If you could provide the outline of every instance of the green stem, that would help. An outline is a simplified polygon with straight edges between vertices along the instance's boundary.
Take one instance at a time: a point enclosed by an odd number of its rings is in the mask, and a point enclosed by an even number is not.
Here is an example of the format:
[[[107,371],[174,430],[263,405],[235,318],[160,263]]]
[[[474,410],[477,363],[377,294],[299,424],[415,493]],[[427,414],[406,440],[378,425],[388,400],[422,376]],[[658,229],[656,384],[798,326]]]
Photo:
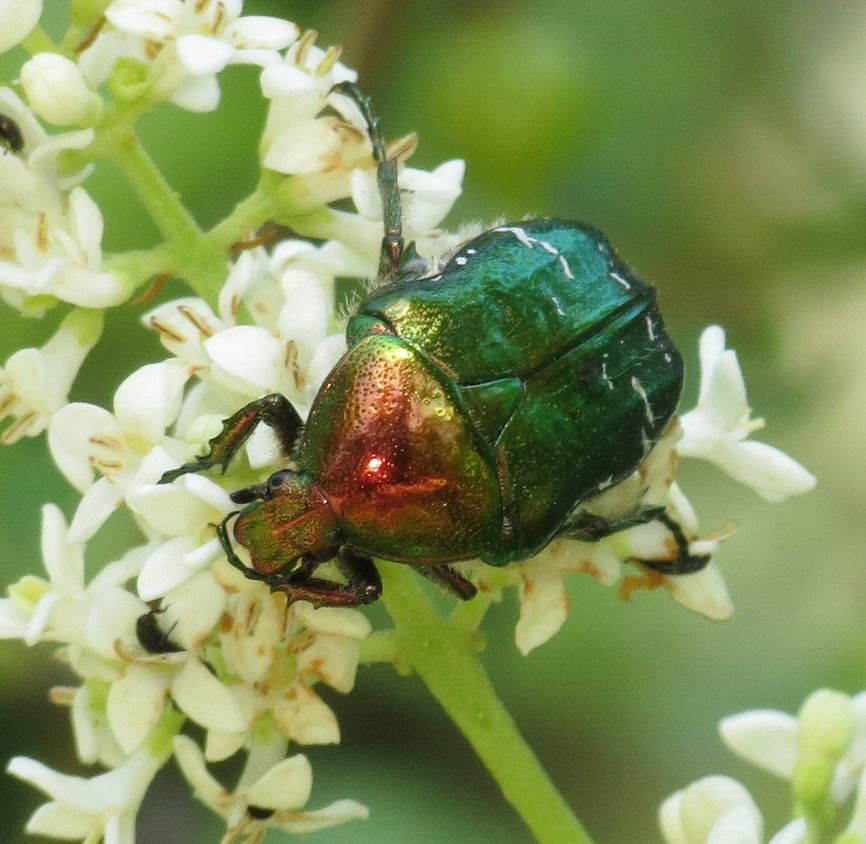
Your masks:
[[[54,42],[41,26],[36,26],[23,42],[23,46],[32,56],[42,52],[56,52],[57,48]]]
[[[590,837],[556,789],[499,699],[476,654],[470,637],[449,625],[425,596],[414,573],[406,566],[382,562],[379,566],[384,582],[383,601],[396,626],[401,660],[416,672],[468,740],[509,801],[541,844],[592,844]]]
[[[245,235],[257,229],[274,215],[274,209],[271,193],[260,186],[237,204],[231,214],[214,226],[207,234],[212,247],[218,250],[222,253],[226,253],[232,245]]]
[[[399,640],[395,632],[391,630],[375,631],[365,638],[360,644],[360,661],[365,664],[379,663],[383,662],[394,663],[399,657]]]
[[[155,164],[140,143],[134,132],[130,130],[124,137],[116,139],[113,154],[128,180],[146,207],[165,240],[171,244],[181,244],[201,239],[201,231],[195,221],[178,196],[170,187]]]
[[[112,145],[112,154],[154,221],[175,259],[176,273],[184,278],[196,294],[215,305],[219,290],[225,279],[225,253],[211,248],[211,244],[177,194],[168,184],[160,171],[140,143],[134,132],[130,129]]]

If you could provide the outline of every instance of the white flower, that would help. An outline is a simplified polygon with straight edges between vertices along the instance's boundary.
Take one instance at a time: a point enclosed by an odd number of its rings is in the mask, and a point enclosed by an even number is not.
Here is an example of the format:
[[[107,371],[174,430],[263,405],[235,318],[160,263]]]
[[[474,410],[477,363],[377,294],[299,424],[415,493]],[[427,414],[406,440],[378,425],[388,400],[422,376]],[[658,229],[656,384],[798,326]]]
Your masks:
[[[0,53],[5,52],[23,41],[30,33],[36,25],[41,17],[43,5],[42,0],[0,0]]]
[[[208,728],[206,755],[209,761],[218,761],[233,753],[254,735],[254,727],[266,713],[284,737],[301,744],[333,744],[341,741],[336,716],[311,687],[319,681],[344,694],[353,688],[358,664],[359,642],[369,633],[370,624],[359,611],[343,608],[322,608],[315,611],[308,602],[297,602],[286,608],[281,598],[271,594],[263,585],[248,582],[232,604],[233,625],[219,639],[228,674],[243,681],[230,687],[243,714],[241,724],[230,728],[194,718]],[[180,706],[189,713],[189,708],[174,693]]]
[[[344,332],[333,333],[333,286],[335,277],[356,274],[360,259],[351,251],[332,242],[318,247],[293,239],[279,243],[272,256],[259,249],[242,254],[231,270],[219,298],[219,317],[203,301],[191,297],[164,303],[144,316],[144,322],[159,333],[163,345],[194,370],[204,389],[190,391],[180,416],[176,432],[186,436],[199,414],[227,417],[244,403],[270,392],[281,392],[304,416],[320,384],[345,349]],[[257,324],[236,325],[236,314],[243,303]],[[191,441],[190,458],[201,451],[204,442]],[[259,441],[254,437],[248,448],[253,449]]]
[[[52,416],[64,406],[70,389],[86,356],[100,338],[103,323],[101,315],[96,311],[74,310],[64,318],[56,332],[41,349],[27,348],[14,353],[0,370],[0,420],[11,416],[16,420],[0,434],[0,441],[8,445],[25,436],[35,436],[46,428]]]
[[[22,86],[34,111],[46,120],[57,125],[65,126],[83,122],[90,116],[98,100],[91,92],[78,66],[67,58],[59,54],[46,52],[36,54],[22,66],[20,73]]]
[[[103,228],[103,219],[98,207],[82,188],[76,186],[69,195],[66,207],[57,218],[50,217],[41,209],[36,213],[35,229],[19,228],[13,234],[14,261],[0,261],[0,290],[8,300],[5,288],[20,298],[9,298],[10,304],[21,307],[32,297],[51,297],[87,308],[103,308],[118,305],[128,297],[132,289],[130,281],[102,269],[101,243]]]
[[[184,386],[189,377],[189,369],[178,361],[166,361],[141,367],[121,383],[114,397],[114,414],[98,406],[82,403],[69,404],[53,417],[48,436],[49,449],[58,467],[72,484],[81,491],[87,491],[93,483],[95,469],[124,486],[138,472],[145,457],[163,442],[166,429],[175,419],[179,410]],[[157,465],[146,482],[153,483],[160,477]],[[164,459],[170,465],[172,457],[166,452]]]
[[[666,844],[763,844],[763,822],[759,811],[748,791],[738,781],[722,776],[708,776],[677,792],[664,801],[659,812],[659,822]],[[770,840],[769,844],[801,844],[806,841],[806,824],[801,818],[785,826]]]
[[[150,583],[155,568],[160,572],[180,558],[190,565],[177,568],[167,581],[157,578],[167,592],[210,562],[220,549],[208,519],[220,519],[230,506],[227,494],[204,477],[167,488],[156,485],[164,472],[175,466],[182,455],[182,444],[165,437],[166,427],[173,422],[179,411],[184,385],[189,377],[189,369],[179,361],[171,360],[141,367],[121,384],[114,396],[114,414],[98,406],[72,402],[52,417],[48,438],[49,449],[59,469],[75,487],[85,493],[73,521],[73,534],[81,540],[91,537],[126,497],[146,534],[155,540],[184,533],[178,541],[152,546],[143,565],[144,579]],[[96,470],[105,476],[93,483]],[[205,522],[194,521],[199,515]]]
[[[735,351],[725,348],[725,333],[719,326],[710,326],[702,333],[700,345],[701,383],[697,407],[681,418],[684,436],[676,448],[681,455],[702,458],[714,463],[733,478],[755,489],[758,494],[771,501],[781,501],[792,495],[808,491],[815,485],[815,478],[797,462],[779,450],[764,443],[747,440],[750,433],[763,427],[763,419],[751,419],[744,382]]]
[[[180,586],[210,565],[223,551],[214,529],[235,506],[225,491],[214,482],[200,475],[185,475],[173,484],[152,484],[140,485],[127,493],[127,501],[130,508],[147,526],[169,538],[154,549],[144,561],[137,583],[138,594],[145,600],[153,600]]]
[[[524,562],[513,564],[514,570],[519,573],[520,614],[515,633],[515,641],[520,652],[525,655],[555,635],[566,620],[570,607],[570,602],[564,578],[566,574],[577,571],[588,573],[605,585],[612,585],[618,581],[621,573],[622,561],[607,542],[590,543],[559,539],[551,543],[538,555]]]
[[[165,756],[155,756],[147,749],[142,749],[112,771],[98,775],[90,779],[60,774],[34,760],[23,757],[12,758],[7,769],[13,775],[28,782],[48,795],[52,801],[42,805],[29,820],[26,829],[28,833],[67,840],[90,842],[104,840],[113,844],[135,844],[135,819],[140,805],[153,778],[165,760]]]
[[[77,645],[104,660],[116,657],[114,644],[117,639],[135,640],[134,628],[135,618],[147,609],[145,604],[120,588],[112,568],[108,567],[87,587],[84,578],[84,544],[71,539],[66,522],[60,510],[53,504],[43,506],[41,548],[48,580],[27,575],[9,589],[10,598],[0,601],[0,634],[5,638],[23,638],[26,644],[32,645],[40,641],[51,641]]]
[[[401,192],[401,207],[403,224],[409,240],[415,238],[437,227],[450,210],[462,191],[462,182],[465,172],[465,161],[457,159],[443,163],[430,172],[407,167],[401,169],[397,181]],[[368,220],[382,220],[382,206],[375,171],[358,169],[352,172],[352,199],[359,213]]]
[[[110,26],[82,56],[82,65],[92,84],[100,85],[111,71],[117,58],[125,56],[150,65],[150,96],[155,99],[169,99],[180,107],[197,112],[213,110],[218,105],[220,93],[216,75],[231,63],[249,63],[263,66],[279,60],[278,50],[285,48],[297,38],[299,31],[296,25],[278,18],[251,16],[241,17],[242,2],[200,2],[196,0],[115,0],[104,12]]]
[[[261,769],[250,776],[250,765],[247,769],[247,783],[233,792],[221,785],[207,770],[204,758],[196,743],[184,736],[177,736],[174,740],[175,753],[179,767],[192,787],[197,798],[227,821],[228,830],[223,840],[227,844],[240,835],[251,836],[258,832],[263,835],[266,829],[277,829],[297,834],[323,829],[354,819],[365,819],[368,815],[367,808],[353,800],[343,799],[317,810],[302,810],[310,795],[312,784],[312,770],[305,755],[297,755],[273,761],[269,766],[259,765]],[[261,755],[274,757],[282,746],[278,741],[273,749],[267,747]]]
[[[313,44],[314,33],[308,33],[300,41],[290,47],[282,61],[270,64],[262,71],[261,82],[263,95],[271,101],[261,147],[263,167],[282,173],[297,175],[329,174],[328,185],[337,175],[340,187],[337,196],[331,195],[331,199],[348,195],[349,171],[363,159],[369,160],[370,148],[364,121],[357,107],[349,98],[331,92],[331,88],[339,82],[356,80],[357,74],[337,61],[339,51],[336,47],[324,52]],[[330,107],[337,114],[319,116],[326,106]],[[315,206],[327,194],[318,195],[310,204]]]
[[[735,753],[750,762],[784,779],[791,780],[794,776],[797,763],[803,752],[803,725],[798,717],[774,710],[751,710],[723,719],[720,725],[720,734],[726,745]],[[808,710],[805,704],[800,716],[813,714],[816,704],[830,712],[829,729],[822,727],[819,734],[813,726],[807,736],[813,746],[816,740],[808,737],[818,735],[818,753],[829,742],[822,755],[832,754],[835,758],[835,770],[829,793],[836,802],[842,803],[852,792],[866,769],[866,692],[856,695],[840,710],[834,701],[843,696],[833,693],[828,706],[822,706],[828,692],[819,691],[811,697],[812,705]],[[840,734],[843,747],[839,748],[839,738],[833,737]]]
[[[0,207],[0,296],[13,307],[30,315],[40,315],[56,303],[55,296],[73,302],[86,291],[79,289],[64,297],[63,276],[73,272],[67,261],[82,263],[81,244],[74,243],[79,228],[90,228],[86,236],[101,238],[101,217],[97,217],[95,227],[90,227],[88,218],[78,211],[79,200],[75,200],[75,209],[64,191],[78,183],[89,172],[88,168],[74,175],[59,176],[56,171],[56,158],[63,150],[85,148],[95,136],[91,128],[49,137],[31,111],[14,92],[7,88],[0,88],[0,112],[17,125],[24,145],[17,154],[0,154],[0,193],[4,197]],[[85,279],[96,287],[80,303],[88,307],[99,304],[97,297],[105,293],[98,288],[107,280],[97,278]],[[21,266],[22,261],[27,261],[27,269]],[[59,291],[51,288],[59,282]]]

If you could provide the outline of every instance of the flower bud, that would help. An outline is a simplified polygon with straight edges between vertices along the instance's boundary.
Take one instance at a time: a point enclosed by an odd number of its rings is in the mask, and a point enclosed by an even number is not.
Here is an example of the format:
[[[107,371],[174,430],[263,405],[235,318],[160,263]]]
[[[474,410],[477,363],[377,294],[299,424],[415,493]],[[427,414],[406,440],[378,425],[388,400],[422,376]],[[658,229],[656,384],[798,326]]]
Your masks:
[[[797,739],[798,757],[793,779],[793,789],[798,802],[810,813],[820,813],[828,797],[837,763],[848,749],[853,738],[856,725],[854,711],[850,697],[841,693],[820,688],[805,701],[798,716]]]
[[[855,719],[850,696],[827,689],[819,689],[807,698],[798,715],[798,743],[801,754],[818,754],[836,760],[842,756],[849,746],[853,737],[855,726]]]
[[[79,68],[74,62],[60,55],[52,53],[39,53],[26,62],[21,71],[21,82],[33,110],[44,119],[56,125],[65,126],[84,122],[91,113],[95,97],[89,89]]]

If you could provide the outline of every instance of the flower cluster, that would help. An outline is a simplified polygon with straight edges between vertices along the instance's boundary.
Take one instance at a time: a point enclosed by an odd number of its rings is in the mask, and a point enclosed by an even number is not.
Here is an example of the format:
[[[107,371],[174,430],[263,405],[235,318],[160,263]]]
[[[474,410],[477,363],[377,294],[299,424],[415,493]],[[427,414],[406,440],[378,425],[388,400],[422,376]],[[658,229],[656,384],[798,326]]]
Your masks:
[[[769,844],[802,844],[823,839],[829,829],[842,827],[838,811],[856,790],[856,796],[848,824],[833,840],[838,844],[858,844],[866,840],[866,692],[853,697],[823,688],[813,693],[803,704],[797,716],[771,710],[751,710],[722,720],[719,733],[728,748],[749,762],[791,783],[795,817],[771,838]],[[659,820],[666,844],[719,844],[736,841],[745,844],[763,843],[763,818],[752,796],[740,783],[726,776],[707,776],[669,797],[661,806]]]
[[[173,756],[197,797],[226,820],[226,840],[260,841],[269,827],[302,833],[366,815],[366,808],[349,799],[307,811],[312,782],[310,761],[293,747],[339,742],[337,717],[315,690],[320,683],[345,694],[351,690],[369,622],[358,610],[293,603],[229,565],[215,528],[236,508],[229,494],[281,466],[286,458],[265,426],[252,435],[225,475],[189,472],[170,484],[159,483],[165,472],[201,455],[225,418],[264,394],[281,393],[305,417],[323,380],[346,348],[334,296],[340,279],[374,281],[382,236],[382,206],[367,125],[357,102],[333,89],[357,75],[339,61],[339,49],[319,49],[315,36],[284,20],[243,16],[241,0],[113,0],[92,20],[84,4],[74,4],[71,34],[82,37],[47,50],[39,0],[0,0],[0,51],[23,43],[34,53],[20,70],[20,91],[1,89],[0,188],[9,199],[0,206],[0,297],[28,317],[61,311],[59,326],[42,347],[18,350],[0,367],[0,403],[4,444],[45,432],[54,463],[81,497],[69,522],[54,504],[44,505],[41,522],[44,576],[26,575],[0,600],[0,637],[57,644],[76,680],[52,691],[52,700],[69,707],[78,758],[109,770],[89,779],[66,776],[30,759],[14,758],[8,770],[42,790],[50,799],[31,818],[28,831],[58,838],[133,842],[137,810],[155,774]],[[812,487],[812,475],[776,449],[746,439],[760,424],[751,420],[737,358],[714,326],[701,339],[702,380],[698,406],[675,423],[636,473],[587,502],[587,512],[614,523],[638,506],[664,510],[668,520],[639,524],[596,542],[557,541],[536,558],[494,573],[479,563],[465,566],[492,596],[508,585],[520,590],[517,645],[525,654],[558,631],[569,609],[563,575],[582,570],[626,593],[640,586],[664,586],[679,602],[714,619],[732,611],[722,576],[712,563],[696,574],[667,577],[643,567],[622,579],[624,563],[672,560],[672,523],[694,557],[709,557],[731,529],[704,534],[676,481],[679,456],[704,458],[776,501]],[[218,107],[220,72],[237,63],[257,65],[269,111],[259,150],[262,179],[253,196],[211,231],[204,233],[159,179],[138,179],[136,168],[149,166],[132,129],[140,115],[161,102],[200,113]],[[101,336],[104,309],[120,306],[156,275],[185,277],[194,294],[159,304],[142,318],[169,356],[137,369],[117,387],[111,408],[68,400],[79,368]],[[416,145],[411,134],[388,145],[388,156],[398,159],[404,233],[433,268],[466,236],[438,229],[462,189],[463,162],[450,160],[429,172],[404,166]],[[104,158],[113,158],[143,197],[167,243],[132,255],[102,255],[103,218],[84,184]],[[141,538],[90,579],[85,576],[87,545],[121,507],[133,517]],[[206,765],[243,753],[246,767],[234,789],[218,783]],[[254,234],[270,219],[291,228],[292,236],[267,249]],[[189,721],[205,734],[201,746],[181,731]],[[43,122],[65,129],[48,135]]]
[[[0,157],[0,185],[9,199],[0,210],[0,293],[9,306],[34,317],[64,306],[68,311],[44,347],[17,350],[0,370],[4,443],[46,432],[52,458],[82,497],[69,523],[52,503],[43,507],[42,542],[45,576],[24,576],[0,603],[0,637],[59,644],[77,683],[52,690],[52,700],[69,708],[78,758],[110,769],[89,779],[58,774],[36,761],[16,757],[8,769],[49,796],[29,821],[27,831],[52,837],[132,842],[139,805],[158,770],[174,755],[194,794],[226,820],[226,840],[259,841],[269,827],[302,833],[367,816],[367,808],[349,799],[307,811],[312,784],[310,761],[289,747],[338,743],[337,718],[314,688],[321,683],[343,693],[351,691],[368,622],[359,611],[291,603],[227,565],[213,527],[234,507],[226,490],[239,485],[235,475],[220,483],[197,473],[168,486],[157,483],[164,472],[199,452],[227,414],[266,392],[282,392],[304,415],[321,382],[346,347],[334,310],[335,278],[371,279],[375,275],[381,214],[370,196],[376,172],[364,123],[354,103],[330,90],[356,73],[338,62],[339,49],[322,50],[292,22],[241,16],[241,2],[115,0],[74,53],[40,51],[25,63],[19,76],[26,102],[10,89],[0,89],[0,108],[10,135]],[[80,366],[101,335],[104,309],[121,305],[148,279],[122,256],[102,256],[102,215],[83,185],[100,158],[97,123],[111,108],[134,115],[163,100],[196,112],[218,106],[218,73],[233,62],[262,66],[262,89],[271,106],[260,152],[263,171],[288,176],[271,216],[300,220],[313,210],[337,236],[317,245],[301,238],[239,252],[212,301],[194,295],[157,306],[142,319],[170,353],[169,359],[142,367],[119,384],[111,409],[67,400]],[[438,224],[460,192],[463,162],[452,162],[430,173],[403,167],[399,180],[415,211],[407,216],[407,234],[434,245]],[[88,580],[85,576],[86,545],[121,506],[133,514],[143,540]],[[41,3],[0,3],[5,49],[28,37],[40,19]],[[241,472],[257,472],[283,459],[265,430],[248,441]],[[218,783],[206,766],[239,753],[247,758],[234,789]],[[180,732],[187,721],[205,730],[202,746]],[[359,213],[331,211],[329,202],[354,199]],[[58,161],[68,150],[84,154],[73,169]],[[401,159],[414,149],[413,137],[396,142]],[[39,120],[73,130],[49,137]],[[245,238],[248,224],[239,220],[232,241]]]

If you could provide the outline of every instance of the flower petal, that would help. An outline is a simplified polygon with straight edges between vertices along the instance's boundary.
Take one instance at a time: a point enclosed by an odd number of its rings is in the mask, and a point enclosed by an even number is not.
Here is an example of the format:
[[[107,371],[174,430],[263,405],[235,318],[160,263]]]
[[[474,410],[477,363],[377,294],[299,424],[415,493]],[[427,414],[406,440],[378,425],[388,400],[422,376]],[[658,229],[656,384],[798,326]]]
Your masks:
[[[772,710],[751,710],[722,719],[719,728],[721,737],[728,748],[745,760],[785,779],[792,778],[797,756],[797,719],[792,715]]]
[[[217,39],[197,34],[191,34],[180,37],[177,41],[177,51],[178,57],[185,70],[194,76],[215,74],[222,70],[230,61],[234,53],[233,47]]]
[[[205,727],[227,732],[243,732],[247,725],[237,701],[229,688],[224,685],[197,659],[190,659],[173,680],[171,686],[172,695],[176,704],[195,722]]]
[[[691,574],[671,576],[666,578],[664,584],[674,599],[683,606],[714,621],[723,621],[729,619],[733,613],[734,607],[726,584],[719,568],[712,561],[699,571]]]
[[[719,466],[736,480],[751,487],[762,497],[770,501],[782,501],[793,495],[807,492],[815,486],[816,478],[794,459],[778,449],[762,442],[743,441],[736,443],[730,443],[720,452],[716,461]]]
[[[189,377],[189,370],[181,361],[169,360],[161,363],[146,365],[136,370],[122,382],[114,396],[114,407],[116,416],[127,436],[139,451],[144,451],[161,441],[168,426],[174,421],[179,411],[184,387]]]
[[[303,684],[295,684],[288,692],[275,701],[272,706],[272,714],[277,724],[286,736],[299,744],[311,745],[336,744],[340,742],[340,731],[336,717],[331,709],[311,690]]]
[[[165,709],[166,697],[170,679],[168,675],[149,666],[137,665],[129,665],[123,675],[110,686],[107,702],[107,713],[109,725],[124,752],[131,754],[141,746],[159,721]]]
[[[312,790],[312,769],[306,756],[299,754],[282,761],[273,766],[247,790],[247,799],[251,805],[268,809],[296,809],[306,804]]]
[[[176,760],[184,776],[193,788],[196,797],[214,810],[221,813],[227,803],[227,793],[220,784],[208,771],[202,754],[197,744],[187,736],[179,735],[173,738],[173,744]]]
[[[254,326],[242,325],[223,330],[205,341],[204,347],[212,362],[213,377],[221,385],[249,398],[256,398],[278,387],[281,353],[280,342],[264,329]]]
[[[547,572],[535,570],[531,577],[525,576],[520,581],[520,613],[515,632],[515,639],[517,647],[524,656],[548,640],[559,631],[567,618],[570,601],[562,576],[562,572],[551,568]]]
[[[367,807],[351,799],[340,799],[320,809],[293,813],[284,819],[280,815],[269,826],[301,835],[324,829],[353,820],[369,818],[369,811]]]
[[[720,818],[729,810],[738,806],[746,807],[755,823],[760,838],[761,822],[760,815],[748,791],[737,781],[725,776],[708,776],[675,793],[664,801],[659,810],[659,821],[662,833],[667,844],[706,844],[711,831]]]

